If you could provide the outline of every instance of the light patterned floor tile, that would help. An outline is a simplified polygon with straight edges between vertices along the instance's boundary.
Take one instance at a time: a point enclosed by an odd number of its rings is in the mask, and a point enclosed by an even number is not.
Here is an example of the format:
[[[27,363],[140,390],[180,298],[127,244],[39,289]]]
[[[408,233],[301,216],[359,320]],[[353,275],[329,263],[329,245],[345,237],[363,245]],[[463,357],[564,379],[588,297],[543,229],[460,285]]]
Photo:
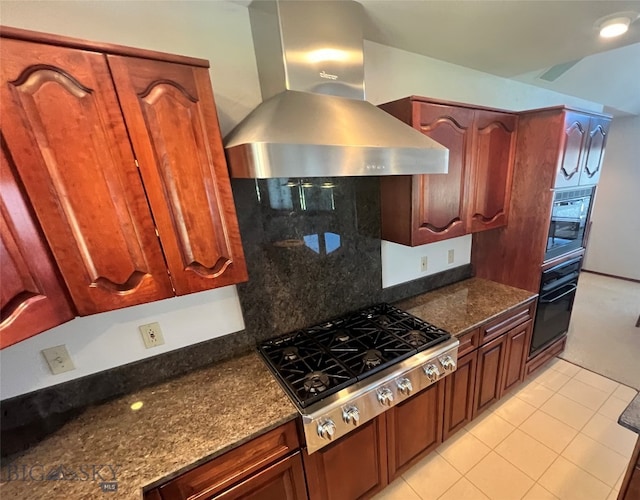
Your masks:
[[[534,480],[538,479],[557,457],[557,453],[548,448],[527,434],[517,429],[512,433],[495,448],[495,452],[499,454]]]
[[[563,452],[563,450],[575,436],[578,431],[540,410],[538,410],[521,425],[520,429],[529,435],[557,453]]]
[[[499,416],[490,412],[486,412],[464,428],[492,449],[497,445],[513,431],[515,427]]]
[[[541,384],[529,384],[515,393],[515,396],[520,399],[537,408],[538,408],[548,400],[555,392]]]
[[[614,487],[614,489],[619,490],[622,486],[622,482],[623,482],[626,471],[626,469],[620,476]]]
[[[559,500],[557,497],[541,486],[537,482],[522,499],[525,500]]]
[[[382,491],[372,498],[374,500],[421,500],[420,496],[410,487],[402,477],[400,477],[394,481]]]
[[[540,384],[545,386],[554,391],[558,390],[572,378],[557,371],[551,369],[544,372],[536,377],[536,381]]]
[[[517,427],[529,417],[536,409],[536,408],[523,400],[513,396],[500,403],[492,410],[494,414],[499,416],[513,425]]]
[[[521,499],[534,483],[534,481],[498,454],[492,451],[470,471],[467,473],[466,478],[470,481],[492,500],[510,500]]]
[[[462,477],[460,473],[437,453],[432,453],[419,462],[408,471],[401,475],[411,488],[424,500],[435,500],[444,493]]]
[[[463,477],[456,483],[443,495],[438,500],[489,500],[487,496],[485,495],[467,479]]]
[[[540,410],[563,422],[576,430],[581,430],[594,414],[594,410],[587,408],[564,396],[556,393],[544,404],[540,408]]]
[[[614,489],[612,489],[608,497],[607,496],[607,500],[617,500],[619,493],[619,491]]]
[[[570,377],[572,377],[582,369],[576,365],[556,357],[556,361],[551,366],[552,369]]]
[[[440,455],[456,469],[463,474],[467,472],[485,456],[490,452],[490,448],[472,434],[463,429],[457,435],[446,442],[437,450]]]
[[[576,379],[572,379],[559,390],[558,393],[581,404],[582,405],[593,410],[598,410],[609,397],[609,393],[593,387]]]
[[[583,433],[627,458],[630,457],[637,439],[637,434],[621,426],[615,422],[599,414],[595,414],[582,430]]]
[[[620,384],[613,394],[616,397],[623,400],[628,403],[635,397],[638,391],[630,387]]]
[[[605,500],[610,492],[611,488],[563,457],[559,457],[542,476],[539,481],[540,485],[558,497],[563,500]]]
[[[621,385],[612,380],[590,371],[589,370],[581,369],[574,377],[574,379],[582,382],[607,393],[611,394]]]
[[[621,474],[626,468],[628,459],[610,449],[587,436],[581,433],[579,433],[563,452],[562,456],[574,463],[611,487],[614,487]]]
[[[616,422],[620,416],[628,405],[628,403],[622,399],[616,397],[614,393],[611,397],[607,399],[603,405],[596,412]]]

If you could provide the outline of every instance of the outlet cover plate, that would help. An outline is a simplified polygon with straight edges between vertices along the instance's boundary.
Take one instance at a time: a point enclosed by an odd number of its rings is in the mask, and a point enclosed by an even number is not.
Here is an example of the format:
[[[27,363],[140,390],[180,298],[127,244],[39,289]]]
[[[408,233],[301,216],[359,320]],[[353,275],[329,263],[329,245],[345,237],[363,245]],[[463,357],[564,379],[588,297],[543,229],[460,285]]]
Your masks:
[[[454,262],[454,258],[455,254],[454,253],[454,249],[449,249],[448,252],[447,256],[448,264],[453,264]]]
[[[51,371],[55,375],[76,369],[67,350],[65,345],[61,345],[45,349],[41,351],[49,366]]]
[[[149,324],[141,325],[138,327],[143,339],[146,349],[165,344],[162,332],[160,326],[158,322],[150,323]]]

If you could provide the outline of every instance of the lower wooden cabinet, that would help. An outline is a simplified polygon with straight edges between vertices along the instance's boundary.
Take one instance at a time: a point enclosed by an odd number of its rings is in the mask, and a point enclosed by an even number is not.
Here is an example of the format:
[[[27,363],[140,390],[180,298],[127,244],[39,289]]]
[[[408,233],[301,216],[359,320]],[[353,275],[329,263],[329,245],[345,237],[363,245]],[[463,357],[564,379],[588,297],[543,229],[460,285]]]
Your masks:
[[[475,385],[475,391],[473,415],[474,418],[492,404],[499,399],[501,395],[502,377],[502,371],[506,350],[506,336],[504,335],[484,345],[478,349],[477,367]]]
[[[524,380],[526,359],[529,351],[533,322],[530,320],[511,330],[506,336],[506,354],[504,363],[502,385],[502,393],[506,392],[516,385]]]
[[[391,482],[416,462],[442,443],[442,421],[444,402],[444,379],[408,399],[387,412],[387,440],[389,476],[389,482]]]
[[[640,498],[640,436],[636,443],[636,445],[631,457],[628,467],[623,479],[618,496],[618,500],[636,500]]]
[[[336,442],[309,455],[305,450],[303,455],[309,496],[310,500],[352,500],[368,498],[384,488],[388,483],[387,460],[386,415],[382,414]]]
[[[452,435],[472,420],[473,416],[473,411],[474,393],[476,377],[476,368],[478,356],[478,352],[474,351],[458,359],[457,367],[456,371],[448,376],[444,380],[444,391],[445,395],[444,402],[443,429],[443,441]]]

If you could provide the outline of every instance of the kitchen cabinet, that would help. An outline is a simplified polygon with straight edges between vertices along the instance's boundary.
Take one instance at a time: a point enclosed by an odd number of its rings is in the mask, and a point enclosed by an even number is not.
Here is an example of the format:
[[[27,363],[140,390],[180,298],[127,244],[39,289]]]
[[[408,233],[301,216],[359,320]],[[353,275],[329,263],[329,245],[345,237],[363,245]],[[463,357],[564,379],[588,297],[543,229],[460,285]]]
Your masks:
[[[304,450],[303,455],[309,495],[310,500],[351,500],[370,497],[385,487],[388,483],[386,425],[386,413],[372,419],[336,442],[309,455]]]
[[[430,386],[419,393],[410,397],[387,412],[387,439],[389,478],[390,483],[415,463],[437,447],[443,440],[442,429],[445,381],[452,376],[450,376]]]
[[[16,175],[15,166],[2,141],[2,147],[0,151],[0,264],[0,348],[3,348],[72,319],[74,315],[57,268]]]
[[[618,496],[618,500],[634,500],[640,498],[640,438],[638,438],[627,469],[622,482]]]
[[[172,480],[166,484],[145,493],[146,500],[159,497],[164,500],[197,499],[229,499],[250,498],[265,500],[302,500],[307,498],[304,475],[295,422],[292,421],[254,439]]]
[[[438,174],[406,176],[381,177],[382,239],[412,246],[420,245],[506,225],[507,221],[516,132],[517,116],[510,113],[430,100],[415,96],[384,104],[379,107],[449,148],[449,170],[446,175]]]
[[[599,182],[604,154],[610,123],[610,118],[606,117],[594,117],[590,118],[589,134],[586,158],[585,163],[580,175],[579,185],[584,186],[595,185]]]
[[[525,374],[525,364],[528,356],[530,345],[533,325],[533,321],[531,320],[511,330],[506,336],[506,353],[504,363],[501,392],[504,393],[524,380]]]
[[[475,392],[476,370],[478,355],[478,351],[474,351],[459,358],[456,371],[445,378],[445,396],[443,422],[443,440],[447,439],[454,434],[472,420],[473,416],[473,405]]]
[[[478,356],[475,386],[474,407],[473,415],[476,416],[487,408],[501,397],[502,372],[506,349],[506,336],[501,336],[478,349]]]
[[[51,36],[51,45],[46,35],[5,28],[2,32],[2,98],[5,140],[79,315],[86,315],[240,282],[248,279],[208,74],[206,61]]]

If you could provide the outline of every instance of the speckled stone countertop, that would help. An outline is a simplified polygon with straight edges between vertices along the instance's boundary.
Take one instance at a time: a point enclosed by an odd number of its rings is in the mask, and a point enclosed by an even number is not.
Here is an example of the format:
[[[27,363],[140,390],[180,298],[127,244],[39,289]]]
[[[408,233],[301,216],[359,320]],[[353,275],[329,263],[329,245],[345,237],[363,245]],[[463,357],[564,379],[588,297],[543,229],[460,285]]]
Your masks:
[[[35,446],[11,459],[3,468],[0,497],[18,499],[81,499],[112,498],[141,499],[143,487],[159,484],[160,480],[175,476],[296,417],[298,412],[257,354],[249,354],[186,375],[89,409]],[[78,480],[37,480],[59,466],[63,466],[70,479],[75,470]],[[117,493],[102,493],[99,481],[112,481],[116,466]],[[142,401],[144,406],[138,411],[131,410],[131,404]],[[94,465],[101,468],[94,482]],[[26,471],[28,480],[20,480]],[[34,479],[28,478],[30,470]]]
[[[396,306],[457,336],[538,295],[531,292],[479,278],[472,278],[396,303]]]
[[[639,434],[640,434],[640,392],[635,397],[630,403],[621,415],[618,420],[619,424]]]

